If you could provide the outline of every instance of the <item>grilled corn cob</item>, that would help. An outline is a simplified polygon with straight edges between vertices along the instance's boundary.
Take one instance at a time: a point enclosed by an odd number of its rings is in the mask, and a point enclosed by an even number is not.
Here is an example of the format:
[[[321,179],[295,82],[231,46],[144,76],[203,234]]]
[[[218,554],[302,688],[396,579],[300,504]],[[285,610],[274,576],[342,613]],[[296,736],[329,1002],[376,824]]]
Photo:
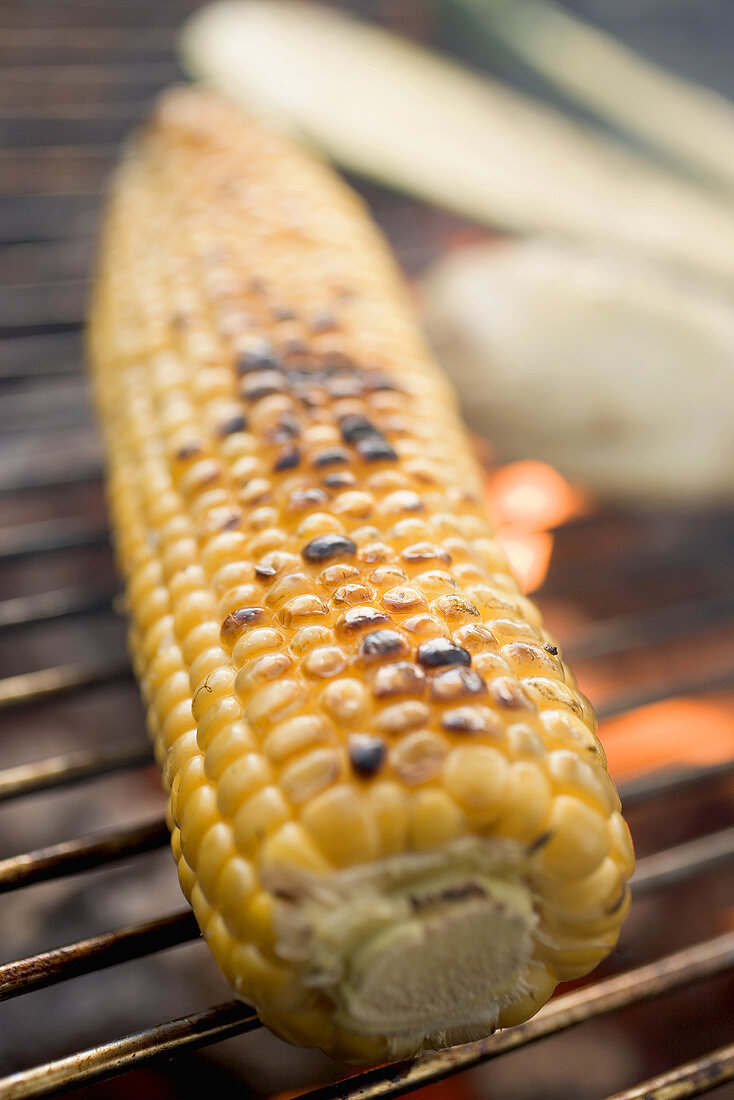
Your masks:
[[[95,392],[106,440],[111,508],[131,619],[131,649],[169,799],[169,820],[181,884],[216,960],[233,987],[279,1035],[366,1064],[476,1037],[531,1016],[560,981],[586,973],[613,947],[626,910],[633,855],[590,708],[492,540],[475,467],[448,388],[418,336],[394,263],[358,201],[330,170],[208,91],[177,89],[165,94],[146,133],[131,147],[114,182],[91,313],[89,345]]]

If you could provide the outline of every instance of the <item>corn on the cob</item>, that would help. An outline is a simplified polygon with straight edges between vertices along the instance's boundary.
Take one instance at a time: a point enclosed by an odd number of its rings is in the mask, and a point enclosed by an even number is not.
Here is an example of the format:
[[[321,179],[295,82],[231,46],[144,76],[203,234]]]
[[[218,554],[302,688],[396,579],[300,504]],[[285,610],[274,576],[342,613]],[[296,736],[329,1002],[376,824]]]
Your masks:
[[[109,461],[110,500],[132,623],[131,647],[167,789],[172,842],[182,885],[213,954],[231,984],[281,1036],[360,1063],[408,1055],[426,1046],[468,1040],[532,1015],[560,981],[585,973],[614,946],[627,905],[633,853],[588,704],[491,539],[475,468],[448,389],[416,332],[392,259],[355,198],[330,170],[208,92],[180,89],[165,95],[148,130],[127,155],[113,187],[90,321],[90,357]]]

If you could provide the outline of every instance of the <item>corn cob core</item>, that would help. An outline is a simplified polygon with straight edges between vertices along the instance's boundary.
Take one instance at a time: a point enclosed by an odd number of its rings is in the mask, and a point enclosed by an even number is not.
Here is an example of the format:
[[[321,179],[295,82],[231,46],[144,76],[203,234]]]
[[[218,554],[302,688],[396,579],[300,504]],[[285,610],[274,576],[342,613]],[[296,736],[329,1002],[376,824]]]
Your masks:
[[[329,169],[208,92],[179,88],[165,94],[146,133],[130,150],[115,179],[91,314],[89,353],[109,461],[109,496],[131,618],[131,648],[169,798],[169,817],[181,884],[216,960],[237,993],[255,1005],[265,1023],[287,1038],[359,1063],[405,1056],[424,1047],[474,1038],[532,1015],[560,981],[587,973],[614,945],[627,905],[633,853],[588,704],[491,539],[476,471],[448,384],[434,367],[412,320],[395,266],[358,200]]]

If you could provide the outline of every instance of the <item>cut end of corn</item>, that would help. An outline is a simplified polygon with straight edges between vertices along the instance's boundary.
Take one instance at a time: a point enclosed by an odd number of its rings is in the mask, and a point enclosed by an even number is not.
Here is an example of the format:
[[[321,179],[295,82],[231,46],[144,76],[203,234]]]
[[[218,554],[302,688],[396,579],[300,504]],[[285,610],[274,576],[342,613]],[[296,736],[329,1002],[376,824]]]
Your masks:
[[[90,321],[90,360],[109,461],[109,496],[131,618],[131,651],[170,800],[169,817],[181,884],[214,956],[233,987],[279,1035],[351,1062],[377,1062],[480,1036],[530,1017],[562,980],[586,973],[613,947],[628,904],[633,853],[588,704],[492,539],[473,458],[450,391],[418,335],[394,264],[359,202],[329,169],[211,93],[180,88],[165,95],[150,126],[129,152],[113,185]]]

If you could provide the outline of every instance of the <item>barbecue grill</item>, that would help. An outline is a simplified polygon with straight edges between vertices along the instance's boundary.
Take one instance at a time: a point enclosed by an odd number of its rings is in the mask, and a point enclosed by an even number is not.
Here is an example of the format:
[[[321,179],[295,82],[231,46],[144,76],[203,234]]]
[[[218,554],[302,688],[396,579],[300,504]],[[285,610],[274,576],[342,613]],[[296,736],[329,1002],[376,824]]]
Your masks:
[[[90,256],[101,191],[121,138],[144,113],[154,90],[178,77],[171,43],[193,0],[55,2],[4,0],[0,7],[0,131],[5,151],[0,183],[0,667],[0,893],[11,895],[0,910],[0,1002],[0,1059],[0,1100],[49,1095],[128,1073],[175,1055],[197,1076],[191,1053],[261,1027],[251,1008],[230,1000],[207,1007],[210,985],[177,985],[170,1018],[143,1027],[135,1006],[160,980],[156,959],[199,938],[193,915],[179,903],[154,769],[128,664],[102,500],[100,453],[86,404],[80,334]],[[504,1097],[571,1096],[567,1077],[553,1078],[560,1033],[576,1027],[599,1054],[611,1049],[613,1064],[595,1074],[579,1062],[577,1097],[593,1097],[621,1088],[614,1098],[695,1096],[723,1084],[721,1095],[734,1096],[734,985],[734,636],[734,514],[722,508],[691,512],[602,510],[593,504],[552,524],[553,556],[539,601],[607,727],[612,763],[619,758],[621,796],[642,858],[633,882],[635,904],[619,948],[591,979],[562,991],[535,1019],[478,1043],[429,1055],[416,1064],[383,1067],[334,1081],[338,1069],[308,1055],[292,1054],[291,1082],[310,1098],[375,1098],[401,1095],[495,1060],[519,1068],[495,1079]],[[374,188],[362,188],[409,272],[416,272],[451,242],[475,231],[458,219]],[[286,1056],[263,1035],[250,1041],[246,1064],[262,1049],[255,1092],[284,1086],[274,1062]],[[108,921],[109,907],[84,901],[118,893],[134,874],[133,919]],[[101,994],[123,963],[134,968],[137,1000]],[[173,1061],[168,1090],[147,1078],[146,1096],[193,1095]],[[519,1051],[551,1036],[544,1050],[548,1067],[540,1077]],[[106,930],[65,942],[60,933],[88,917]],[[431,20],[414,5],[403,5],[411,30],[428,34]],[[80,822],[79,836],[46,846],[58,823]],[[459,1095],[496,1096],[490,1071]],[[59,1029],[60,1016],[74,1018],[81,1003],[88,1033]],[[3,962],[10,946],[62,942]],[[76,994],[82,976],[95,974],[92,1003]],[[676,723],[685,725],[687,745],[675,740]],[[615,1032],[594,1022],[609,1017],[619,1022]],[[37,1000],[37,993],[55,986],[54,1000]],[[388,9],[393,26],[401,6]]]

